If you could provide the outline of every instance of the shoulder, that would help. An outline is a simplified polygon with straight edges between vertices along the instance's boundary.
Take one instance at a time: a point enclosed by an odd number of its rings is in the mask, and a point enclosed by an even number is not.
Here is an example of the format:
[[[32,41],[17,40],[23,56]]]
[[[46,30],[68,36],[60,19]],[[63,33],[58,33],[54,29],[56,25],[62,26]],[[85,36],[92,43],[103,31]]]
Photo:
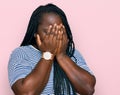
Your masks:
[[[77,50],[75,50],[74,55],[75,63],[79,66],[93,75],[92,71],[90,70],[86,62],[81,53]]]
[[[26,45],[28,46],[22,46],[15,48],[12,52],[10,56],[10,60],[14,60],[19,59],[17,60],[21,59],[30,60],[28,61],[32,60],[36,61],[34,60],[38,61],[40,59],[41,55],[41,51],[38,50],[31,45]]]
[[[28,46],[21,46],[16,48],[15,48],[12,52],[10,56],[13,57],[17,58],[21,58],[26,56],[26,55],[25,51],[26,53],[28,49]]]
[[[83,57],[81,53],[81,52],[76,49],[75,50],[73,55],[74,57],[83,58]]]
[[[15,67],[18,66],[25,65],[29,65],[30,62],[31,64],[31,59],[30,61],[31,56],[30,58],[28,54],[30,53],[30,47],[28,46],[20,46],[22,47],[18,47],[13,50],[10,56],[8,64],[8,68],[10,69]],[[32,51],[32,50],[31,49],[31,51]],[[19,64],[20,65],[18,65],[18,64]]]
[[[78,55],[82,57],[82,54],[76,49],[75,48],[74,55],[75,56],[77,56]]]
[[[86,64],[86,63],[83,56],[82,55],[77,49],[75,49],[72,59],[75,63],[82,65]]]

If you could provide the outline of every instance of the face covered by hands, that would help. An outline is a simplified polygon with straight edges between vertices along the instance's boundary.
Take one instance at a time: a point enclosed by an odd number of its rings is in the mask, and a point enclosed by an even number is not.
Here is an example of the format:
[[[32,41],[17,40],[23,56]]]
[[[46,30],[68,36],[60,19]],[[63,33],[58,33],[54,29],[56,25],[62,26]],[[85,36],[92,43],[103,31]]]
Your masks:
[[[61,55],[66,54],[67,44],[68,46],[68,40],[65,28],[63,24],[58,25],[56,24],[52,25],[49,25],[48,29],[45,30],[47,31],[40,31],[45,33],[43,34],[45,35],[41,35],[44,36],[44,38],[43,36],[41,40],[41,36],[38,34],[36,34],[36,41],[38,49],[43,52],[47,51],[51,52],[54,56],[58,56]]]

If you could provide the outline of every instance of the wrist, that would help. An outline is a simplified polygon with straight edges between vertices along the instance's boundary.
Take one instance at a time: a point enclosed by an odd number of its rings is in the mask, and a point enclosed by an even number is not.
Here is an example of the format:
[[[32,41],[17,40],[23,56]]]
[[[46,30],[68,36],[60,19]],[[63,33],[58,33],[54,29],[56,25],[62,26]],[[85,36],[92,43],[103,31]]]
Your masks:
[[[54,58],[54,54],[53,54],[50,52],[47,51],[42,53],[42,58],[46,60],[53,60]]]
[[[56,59],[62,59],[67,57],[68,56],[64,53],[60,53],[62,54],[57,54],[56,57]]]

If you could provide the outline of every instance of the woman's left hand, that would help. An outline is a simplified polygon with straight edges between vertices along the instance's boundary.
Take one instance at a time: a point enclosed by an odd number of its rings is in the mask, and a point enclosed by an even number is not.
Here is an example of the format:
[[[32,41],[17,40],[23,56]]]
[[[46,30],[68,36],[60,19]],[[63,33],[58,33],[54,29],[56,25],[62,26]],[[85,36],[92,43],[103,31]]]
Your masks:
[[[60,27],[59,31],[57,32],[59,32],[58,35],[58,39],[57,39],[59,44],[58,45],[56,56],[56,58],[60,56],[62,56],[66,55],[66,50],[68,46],[68,41],[69,41],[67,37],[66,31],[64,26],[61,24]]]

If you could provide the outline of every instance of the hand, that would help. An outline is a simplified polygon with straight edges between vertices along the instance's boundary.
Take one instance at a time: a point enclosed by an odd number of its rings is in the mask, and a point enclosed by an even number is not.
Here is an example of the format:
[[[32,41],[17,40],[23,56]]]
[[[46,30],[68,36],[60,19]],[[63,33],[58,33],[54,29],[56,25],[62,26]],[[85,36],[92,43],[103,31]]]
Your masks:
[[[58,38],[59,42],[57,50],[56,57],[66,55],[66,50],[68,45],[68,41],[69,41],[67,37],[66,31],[64,26],[63,26],[61,23],[60,28],[58,32]]]
[[[40,35],[38,34],[36,34],[36,42],[39,50],[43,52],[48,51],[52,53],[54,55],[55,55],[57,51],[58,41],[55,39],[59,39],[57,38],[58,36],[57,32],[58,34],[58,28],[56,24],[52,25],[54,26],[50,25],[47,31],[47,33],[42,41],[41,42]]]

